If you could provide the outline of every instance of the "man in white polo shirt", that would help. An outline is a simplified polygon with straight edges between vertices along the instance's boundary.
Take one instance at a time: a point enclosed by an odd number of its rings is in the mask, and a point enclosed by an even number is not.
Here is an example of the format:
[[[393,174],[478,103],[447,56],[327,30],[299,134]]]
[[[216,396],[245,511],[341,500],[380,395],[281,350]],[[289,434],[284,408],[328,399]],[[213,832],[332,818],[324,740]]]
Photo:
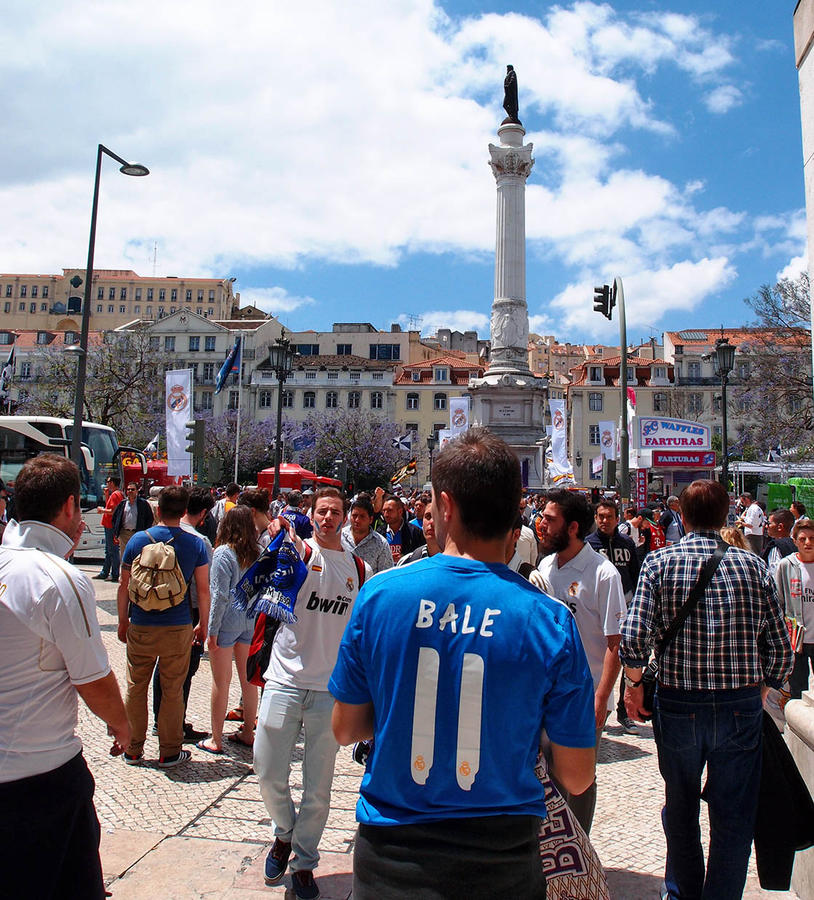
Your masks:
[[[105,896],[99,853],[100,828],[93,804],[94,782],[83,757],[81,741],[76,733],[78,696],[108,725],[119,754],[130,740],[130,731],[119,689],[100,636],[93,586],[87,576],[64,560],[72,554],[82,530],[79,471],[73,462],[55,454],[44,454],[26,462],[16,480],[16,520],[9,521],[0,550],[0,870],[3,874],[0,894],[5,897],[77,897],[99,900]]]
[[[758,555],[762,556],[766,518],[759,504],[753,501],[751,493],[743,493],[740,498],[744,510],[738,520],[743,527],[745,537],[750,549]]]
[[[542,515],[538,518],[541,553],[545,554],[536,571],[530,574],[529,580],[550,595],[564,602],[574,614],[593,678],[597,754],[602,731],[610,709],[613,686],[618,679],[621,665],[618,655],[621,623],[626,616],[626,606],[620,575],[611,561],[597,552],[584,540],[593,522],[593,510],[587,498],[578,492],[556,490],[549,493]],[[596,801],[596,781],[580,796],[560,790],[586,833],[590,832]]]

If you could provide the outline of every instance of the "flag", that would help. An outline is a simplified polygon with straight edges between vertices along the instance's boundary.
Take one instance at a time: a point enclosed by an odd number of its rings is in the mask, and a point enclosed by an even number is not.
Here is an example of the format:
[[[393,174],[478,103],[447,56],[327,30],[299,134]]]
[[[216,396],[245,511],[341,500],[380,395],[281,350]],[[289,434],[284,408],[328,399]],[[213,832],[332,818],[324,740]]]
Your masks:
[[[167,370],[165,384],[166,389],[165,400],[167,447],[167,474],[171,476],[192,476],[192,457],[186,450],[187,440],[187,422],[193,418],[192,390],[192,369]]]
[[[0,399],[7,400],[14,365],[15,355],[15,347],[13,344],[0,374]]]
[[[231,350],[218,373],[215,386],[215,394],[219,393],[224,387],[229,377],[233,373],[239,373],[241,364],[241,337],[237,337]]]
[[[616,429],[613,421],[599,421],[598,424],[600,435],[600,444],[602,451],[602,455],[609,460],[616,460]]]
[[[551,399],[549,405],[552,421],[551,455],[553,459],[549,465],[549,474],[551,481],[556,483],[563,479],[568,482],[573,482],[573,469],[567,457],[567,449],[566,442],[567,434],[565,401],[561,399],[555,400]]]
[[[410,452],[412,448],[412,437],[411,433],[409,433],[403,437],[397,437],[392,439],[392,446],[396,449]]]
[[[449,430],[454,434],[458,434],[468,429],[470,424],[470,397],[461,397],[459,398],[451,398],[449,402],[450,414],[450,425]]]
[[[160,433],[156,433],[154,437],[146,446],[142,452],[146,454],[151,453],[157,453],[160,435]]]
[[[594,476],[598,475],[602,472],[603,462],[603,454],[601,453],[591,459],[591,471]]]
[[[406,464],[397,469],[389,481],[393,485],[398,484],[408,476],[416,474],[417,468],[417,462],[415,456]]]

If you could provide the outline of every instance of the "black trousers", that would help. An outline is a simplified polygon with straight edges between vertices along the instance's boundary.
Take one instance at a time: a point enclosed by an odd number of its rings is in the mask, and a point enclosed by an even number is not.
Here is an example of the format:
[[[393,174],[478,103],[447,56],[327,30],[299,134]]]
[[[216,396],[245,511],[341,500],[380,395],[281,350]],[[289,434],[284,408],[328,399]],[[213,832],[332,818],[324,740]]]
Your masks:
[[[493,900],[505,897],[514,900],[545,900],[546,890],[539,849],[539,817],[500,815],[496,816],[449,819],[437,822],[398,826],[359,826],[354,852],[353,900],[474,900]]]
[[[104,886],[99,852],[100,828],[93,803],[95,783],[81,752],[67,763],[55,770],[15,781],[0,784],[0,899],[5,900],[64,900],[69,897],[87,900],[104,900]]]

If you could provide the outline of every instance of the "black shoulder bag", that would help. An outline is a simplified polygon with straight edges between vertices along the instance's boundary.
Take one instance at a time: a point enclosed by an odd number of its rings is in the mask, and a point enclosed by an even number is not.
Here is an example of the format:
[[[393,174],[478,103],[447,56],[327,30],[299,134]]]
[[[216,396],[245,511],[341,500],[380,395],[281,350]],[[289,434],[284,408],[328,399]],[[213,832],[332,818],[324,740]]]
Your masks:
[[[668,646],[676,636],[689,616],[696,607],[712,578],[729,546],[721,540],[715,552],[705,563],[701,571],[698,581],[676,616],[667,629],[661,641],[657,647],[655,656],[643,670],[642,678],[644,689],[643,707],[650,713],[642,719],[650,720],[652,716],[659,664],[657,660],[661,658]]]

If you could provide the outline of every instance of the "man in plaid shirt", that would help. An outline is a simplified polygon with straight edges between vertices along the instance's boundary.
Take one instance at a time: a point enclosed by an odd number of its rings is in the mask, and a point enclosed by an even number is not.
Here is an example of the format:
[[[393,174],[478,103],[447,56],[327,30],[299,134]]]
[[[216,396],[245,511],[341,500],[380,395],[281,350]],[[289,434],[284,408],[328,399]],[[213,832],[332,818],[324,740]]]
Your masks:
[[[734,899],[742,897],[754,828],[761,768],[762,693],[770,687],[781,688],[792,666],[792,653],[774,583],[765,563],[752,553],[730,546],[696,607],[658,661],[659,669],[653,724],[661,774],[665,782],[665,805],[661,814],[667,843],[664,898]],[[620,651],[626,679],[625,702],[630,717],[643,719],[642,672],[652,648],[656,647],[699,579],[704,564],[715,552],[729,508],[729,495],[718,482],[701,480],[691,483],[679,500],[687,534],[679,543],[650,554],[643,564],[637,588],[622,628]],[[706,874],[700,838],[699,817],[702,771],[708,766],[704,798],[708,802],[711,837]]]

